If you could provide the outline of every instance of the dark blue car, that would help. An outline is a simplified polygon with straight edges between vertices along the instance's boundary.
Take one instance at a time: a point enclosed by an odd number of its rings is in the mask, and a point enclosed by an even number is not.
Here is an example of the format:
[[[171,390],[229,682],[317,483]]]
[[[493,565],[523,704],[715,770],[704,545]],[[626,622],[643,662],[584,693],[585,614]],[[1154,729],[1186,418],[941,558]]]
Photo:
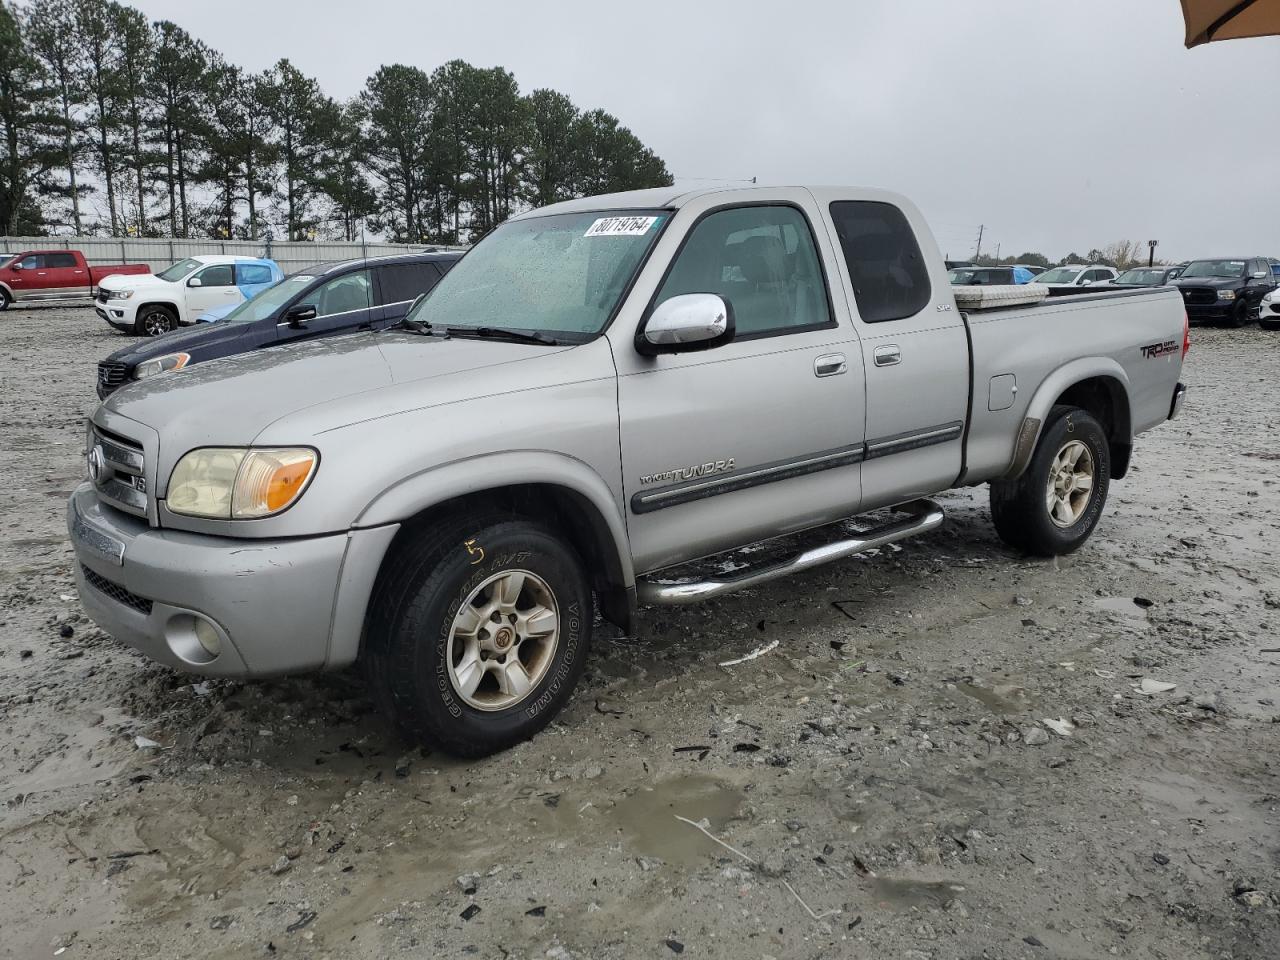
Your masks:
[[[101,399],[131,381],[184,368],[200,362],[305,339],[364,329],[379,329],[399,323],[415,300],[432,288],[462,254],[453,252],[398,255],[321,264],[287,277],[231,311],[224,318],[135,343],[114,352],[98,364],[97,392]]]

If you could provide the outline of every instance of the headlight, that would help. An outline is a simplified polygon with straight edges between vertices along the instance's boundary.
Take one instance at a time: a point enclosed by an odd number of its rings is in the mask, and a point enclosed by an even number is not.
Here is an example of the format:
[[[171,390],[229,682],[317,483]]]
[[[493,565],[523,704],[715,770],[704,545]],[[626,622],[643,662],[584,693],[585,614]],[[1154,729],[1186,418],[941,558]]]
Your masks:
[[[167,505],[170,512],[188,516],[221,519],[241,519],[271,516],[287,509],[300,497],[314,473],[318,460],[318,452],[310,448],[203,448],[189,452],[178,462],[170,478]]]
[[[184,368],[190,360],[190,354],[180,352],[166,355],[139,363],[135,368],[133,374],[133,379],[141,379],[165,372],[176,371]]]
[[[1235,299],[1236,295],[1233,290],[1219,290],[1217,294],[1218,299],[1230,301]]]
[[[131,290],[115,290],[111,291],[108,291],[108,300],[126,300],[132,297],[135,291]]]

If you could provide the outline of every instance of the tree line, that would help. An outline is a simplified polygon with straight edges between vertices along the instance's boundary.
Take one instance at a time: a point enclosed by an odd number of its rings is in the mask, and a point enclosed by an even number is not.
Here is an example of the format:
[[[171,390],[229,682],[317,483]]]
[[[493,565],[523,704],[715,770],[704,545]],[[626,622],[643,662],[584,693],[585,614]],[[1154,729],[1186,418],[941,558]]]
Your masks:
[[[1093,264],[1110,266],[1122,271],[1147,265],[1149,253],[1147,244],[1123,240],[1110,243],[1101,248],[1092,248],[1085,256],[1074,252],[1054,262],[1043,254],[1036,252],[1025,252],[1013,257],[998,258],[985,254],[973,259],[973,263],[980,266],[995,266],[1011,264],[1031,265],[1049,268],[1070,264]],[[1160,265],[1169,265],[1157,258],[1155,264]]]
[[[149,22],[140,11],[111,0],[34,0],[25,8],[0,0],[0,231],[8,235],[45,233],[53,229],[115,236],[316,239],[358,239],[364,229],[397,242],[458,243],[474,239],[522,208],[595,193],[667,185],[673,181],[663,161],[612,115],[600,109],[582,110],[561,92],[542,88],[523,96],[513,75],[502,67],[480,68],[457,59],[430,71],[403,64],[382,65],[351,100],[336,100],[286,58],[260,73],[247,72],[169,20]]]

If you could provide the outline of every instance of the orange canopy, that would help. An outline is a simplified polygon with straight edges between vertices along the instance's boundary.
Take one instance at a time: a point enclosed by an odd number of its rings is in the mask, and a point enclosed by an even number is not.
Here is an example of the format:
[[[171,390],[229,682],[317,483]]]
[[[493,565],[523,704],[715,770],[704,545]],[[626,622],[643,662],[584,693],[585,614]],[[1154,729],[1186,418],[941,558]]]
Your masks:
[[[1280,34],[1280,0],[1181,0],[1186,24],[1186,44],[1187,48],[1213,41]]]

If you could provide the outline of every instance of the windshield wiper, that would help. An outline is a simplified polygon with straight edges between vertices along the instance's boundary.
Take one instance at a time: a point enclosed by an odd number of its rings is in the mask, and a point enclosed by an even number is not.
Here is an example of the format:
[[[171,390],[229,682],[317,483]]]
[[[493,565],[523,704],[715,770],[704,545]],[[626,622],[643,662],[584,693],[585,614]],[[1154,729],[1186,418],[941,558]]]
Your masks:
[[[484,338],[502,339],[519,342],[537,343],[547,345],[558,345],[559,341],[539,331],[524,331],[484,326],[478,327],[448,327],[448,332],[456,336],[465,336],[472,335]]]
[[[424,336],[433,336],[443,338],[448,338],[449,334],[447,328],[438,332],[433,328],[431,324],[413,319],[406,316],[400,320],[399,327],[412,333]]]

